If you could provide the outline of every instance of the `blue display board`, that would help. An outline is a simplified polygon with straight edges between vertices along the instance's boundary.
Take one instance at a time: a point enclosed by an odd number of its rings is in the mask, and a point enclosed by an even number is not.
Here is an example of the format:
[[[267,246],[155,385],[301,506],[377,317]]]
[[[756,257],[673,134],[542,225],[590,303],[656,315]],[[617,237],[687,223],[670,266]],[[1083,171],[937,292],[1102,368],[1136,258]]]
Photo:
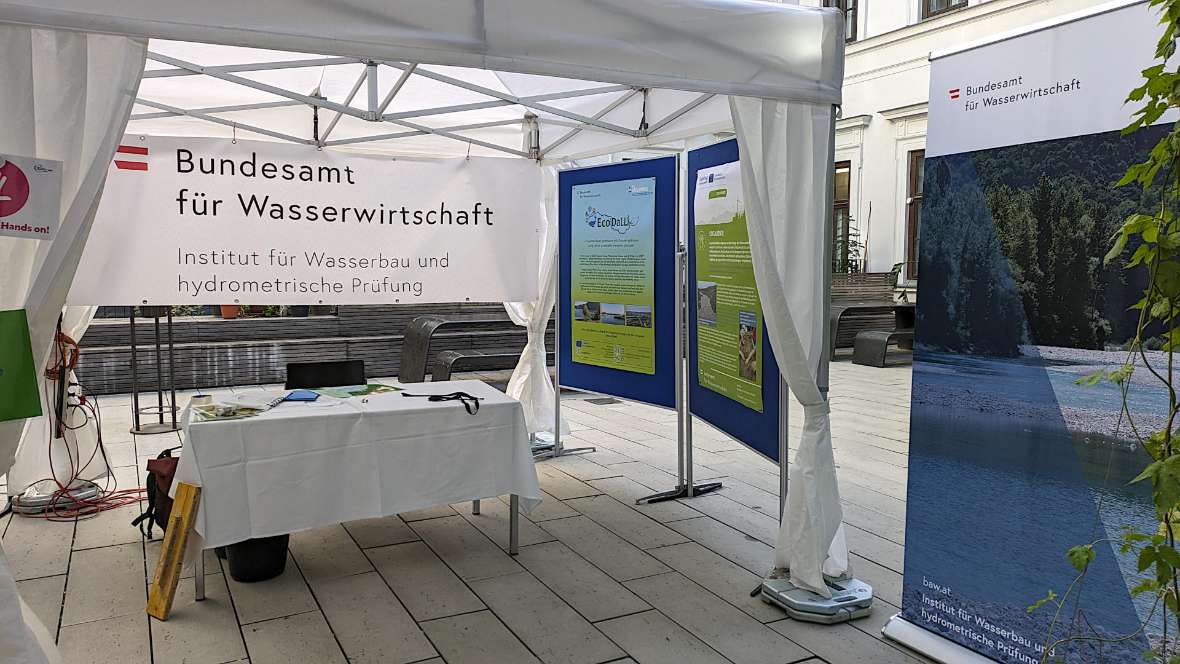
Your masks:
[[[560,287],[557,307],[560,330],[558,357],[562,385],[671,408],[675,407],[676,352],[675,308],[677,231],[677,158],[673,156],[560,172],[559,177],[559,267]],[[571,289],[576,261],[573,222],[574,208],[586,206],[574,200],[574,192],[597,191],[606,196],[617,195],[618,187],[597,186],[633,180],[638,188],[645,190],[654,183],[654,237],[650,243],[651,283],[644,288],[650,303],[650,312],[644,304],[634,316],[631,304],[626,304],[626,313],[615,315],[607,310],[614,305],[603,302],[574,302]],[[647,343],[654,358],[654,372],[649,366],[638,372],[604,365],[610,363],[602,358],[574,360],[573,320],[576,314],[581,324],[588,317],[585,309],[575,314],[575,305],[596,305],[592,314],[604,321],[617,319],[624,324],[618,329],[625,332],[633,324],[649,326],[653,339]],[[604,201],[592,215],[607,237],[620,237],[619,229],[627,230],[639,207]],[[620,352],[630,353],[643,343],[631,338]],[[629,358],[620,356],[618,366],[627,365]],[[632,266],[643,257],[629,255]],[[634,232],[642,232],[646,219]]]
[[[698,329],[698,312],[696,306],[688,306],[689,338],[689,367],[688,376],[690,411],[776,463],[779,456],[779,387],[781,382],[778,368],[770,343],[762,343],[762,408],[761,412],[701,385],[699,372]],[[697,284],[697,264],[695,247],[696,225],[694,206],[699,171],[738,161],[738,146],[736,140],[731,140],[688,152],[688,284]],[[768,339],[764,323],[761,332],[763,341]]]

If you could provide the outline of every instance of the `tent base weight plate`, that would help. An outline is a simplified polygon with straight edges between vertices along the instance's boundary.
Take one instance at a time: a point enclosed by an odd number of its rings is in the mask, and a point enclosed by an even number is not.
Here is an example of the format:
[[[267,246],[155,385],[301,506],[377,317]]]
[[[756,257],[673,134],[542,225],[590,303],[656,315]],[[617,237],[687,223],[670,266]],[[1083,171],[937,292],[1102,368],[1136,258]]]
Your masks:
[[[39,514],[54,510],[70,510],[95,499],[99,496],[102,490],[96,483],[85,480],[80,480],[77,485],[61,495],[55,500],[52,494],[40,493],[30,489],[20,496],[15,497],[12,501],[12,512],[20,514]]]
[[[826,624],[835,624],[869,616],[872,610],[873,591],[871,586],[857,579],[853,579],[827,582],[834,596],[826,598],[794,585],[789,578],[765,579],[760,588],[760,596],[764,602],[778,606],[787,612],[790,617],[796,620]]]
[[[650,504],[685,498],[689,498],[687,485],[680,485],[673,489],[637,499],[635,504]],[[693,497],[709,493],[722,488],[722,482],[713,482],[694,485],[693,490]]]

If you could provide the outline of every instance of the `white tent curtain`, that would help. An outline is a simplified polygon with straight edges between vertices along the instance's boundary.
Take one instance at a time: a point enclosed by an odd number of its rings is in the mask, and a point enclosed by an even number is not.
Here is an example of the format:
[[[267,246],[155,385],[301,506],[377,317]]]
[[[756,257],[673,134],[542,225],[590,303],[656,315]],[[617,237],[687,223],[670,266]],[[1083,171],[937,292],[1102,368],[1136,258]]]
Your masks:
[[[533,302],[504,303],[506,310],[515,324],[527,327],[527,343],[508,384],[507,394],[521,401],[530,433],[553,430],[555,415],[555,389],[547,368],[545,338],[546,328],[554,308],[556,298],[558,238],[557,195],[557,166],[545,166],[542,175],[542,213],[545,220],[544,235],[540,242],[541,254],[539,265],[539,299]],[[560,427],[563,435],[570,431],[563,417]]]
[[[792,392],[804,407],[803,431],[794,464],[790,466],[788,495],[776,547],[776,568],[790,570],[793,583],[830,598],[823,576],[840,577],[850,574],[832,446],[828,404],[816,381],[824,345],[824,249],[828,240],[822,220],[830,214],[827,175],[830,171],[831,105],[732,97],[730,103],[741,156],[741,169],[753,265],[771,345]]]
[[[110,160],[125,127],[143,68],[146,43],[141,40],[24,27],[0,24],[0,115],[5,125],[0,135],[0,153],[62,161],[61,220],[53,242],[0,237],[0,309],[27,308],[37,367],[44,366],[50,355],[55,328],[87,237]],[[0,550],[0,660],[14,663],[51,661],[21,621],[36,622],[31,613],[21,611],[13,578]],[[0,471],[7,472],[12,466],[26,421],[0,422]],[[79,325],[89,316],[79,311],[70,318]]]
[[[82,427],[67,433],[66,437],[54,445],[45,444],[50,434],[48,419],[44,416],[25,420],[25,428],[16,452],[15,460],[7,475],[8,495],[13,496],[19,495],[36,483],[40,492],[50,493],[58,488],[50,478],[51,470],[56,479],[64,482],[68,477],[72,462],[90,460],[79,477],[86,480],[99,481],[107,476],[109,471],[105,456],[96,453],[98,442],[96,430],[91,427]],[[93,306],[69,306],[65,308],[62,324],[63,333],[76,340],[81,340],[99,307]],[[46,391],[41,389],[42,412],[48,412],[51,406],[46,400]],[[41,387],[45,383],[43,374],[38,377]],[[71,371],[71,380],[77,383],[77,377]],[[77,417],[82,418],[84,414],[78,413]]]

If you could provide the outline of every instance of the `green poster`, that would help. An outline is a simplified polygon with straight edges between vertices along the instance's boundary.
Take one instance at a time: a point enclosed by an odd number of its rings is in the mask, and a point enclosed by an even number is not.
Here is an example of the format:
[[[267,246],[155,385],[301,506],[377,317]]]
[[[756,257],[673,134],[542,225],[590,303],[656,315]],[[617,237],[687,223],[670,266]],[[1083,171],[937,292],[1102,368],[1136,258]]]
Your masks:
[[[572,189],[571,224],[571,354],[575,362],[647,374],[655,374],[653,306],[654,298],[655,177],[578,185]]]
[[[745,212],[742,199],[739,163],[733,162],[698,171],[694,201],[695,243],[698,376],[698,384],[759,412],[763,412],[762,389],[762,311],[754,277]]]
[[[24,309],[18,310],[0,311],[0,421],[20,419],[42,415],[26,313]]]

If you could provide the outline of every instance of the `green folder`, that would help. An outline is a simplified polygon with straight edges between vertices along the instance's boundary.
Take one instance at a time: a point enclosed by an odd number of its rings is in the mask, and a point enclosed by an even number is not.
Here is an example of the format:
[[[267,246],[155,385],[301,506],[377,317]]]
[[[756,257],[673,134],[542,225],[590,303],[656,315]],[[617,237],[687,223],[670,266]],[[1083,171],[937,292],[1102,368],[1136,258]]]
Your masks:
[[[27,318],[25,310],[0,311],[0,421],[37,417],[42,414]]]

